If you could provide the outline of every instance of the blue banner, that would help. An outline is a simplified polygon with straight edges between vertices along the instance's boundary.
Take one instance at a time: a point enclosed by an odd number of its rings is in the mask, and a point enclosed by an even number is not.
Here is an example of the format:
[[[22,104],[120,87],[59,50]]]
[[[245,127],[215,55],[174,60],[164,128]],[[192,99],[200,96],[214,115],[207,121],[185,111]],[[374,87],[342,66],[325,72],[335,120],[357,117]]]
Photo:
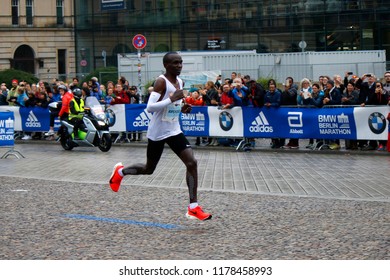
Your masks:
[[[31,132],[40,131],[47,131],[49,130],[50,122],[50,113],[48,109],[46,109],[39,107],[20,107],[20,108],[19,112],[21,117],[22,123],[22,130],[25,131]]]
[[[387,140],[388,136],[387,128],[389,122],[386,118],[390,111],[390,106],[352,107],[317,108],[301,107],[260,108],[246,107],[235,107],[231,109],[223,110],[216,106],[194,106],[190,114],[181,114],[179,119],[182,130],[186,136],[221,137],[275,138],[330,139],[338,139]],[[115,114],[115,125],[109,129],[113,132],[147,131],[152,114],[147,111],[145,104],[122,104],[109,107]],[[14,111],[14,130],[19,131],[35,132],[49,130],[50,120],[50,110],[37,107],[20,107],[0,106],[0,112]],[[60,126],[58,120],[54,127]]]
[[[14,146],[14,113],[12,112],[0,112],[0,146]]]
[[[245,137],[263,138],[274,138],[278,137],[285,138],[299,138],[332,139],[336,138],[343,139],[356,139],[356,128],[353,115],[354,109],[350,107],[325,109],[309,108],[289,108],[283,107],[281,108],[243,108],[244,118],[244,133]]]
[[[144,104],[132,104],[130,105],[125,105],[126,130],[127,131],[143,131],[147,130],[152,114],[147,111],[146,109],[146,105]]]
[[[203,136],[209,134],[210,124],[210,120],[208,112],[208,107],[202,107],[193,107],[192,113],[184,114],[180,114],[180,122],[181,128],[184,134],[188,136]]]
[[[199,107],[195,106],[192,110],[191,114],[182,114],[180,121],[184,134],[190,136],[242,137],[255,138],[300,138],[307,139],[311,138],[318,139],[345,139],[386,140],[388,136],[384,130],[387,124],[385,117],[390,110],[390,106],[360,107],[314,108],[304,107],[257,108],[249,107],[236,107],[226,110],[222,110],[217,107],[212,106],[208,107]],[[203,122],[199,124],[196,116],[202,114]]]

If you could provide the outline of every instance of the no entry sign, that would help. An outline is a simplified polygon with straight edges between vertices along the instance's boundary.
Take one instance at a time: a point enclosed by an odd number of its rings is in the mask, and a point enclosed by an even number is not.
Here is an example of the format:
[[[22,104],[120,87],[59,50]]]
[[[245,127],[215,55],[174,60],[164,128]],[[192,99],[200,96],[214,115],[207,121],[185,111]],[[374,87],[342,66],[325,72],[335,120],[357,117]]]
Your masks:
[[[132,40],[133,46],[137,49],[141,49],[145,48],[145,47],[147,43],[146,37],[144,35],[138,34],[133,37],[133,42]]]

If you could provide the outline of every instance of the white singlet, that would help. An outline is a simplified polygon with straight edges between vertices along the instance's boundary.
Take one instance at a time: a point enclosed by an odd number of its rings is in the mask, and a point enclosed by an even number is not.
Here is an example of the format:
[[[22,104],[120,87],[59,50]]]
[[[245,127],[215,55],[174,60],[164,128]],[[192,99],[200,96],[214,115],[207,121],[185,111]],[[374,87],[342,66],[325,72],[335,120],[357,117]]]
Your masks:
[[[154,141],[159,141],[167,138],[173,136],[180,134],[182,132],[180,126],[179,120],[178,120],[181,109],[182,100],[178,100],[165,107],[158,111],[154,112],[148,126],[147,134],[147,138],[148,138]],[[166,83],[166,91],[161,101],[169,98],[170,94],[176,91],[177,89],[163,74],[158,77],[165,79]],[[177,77],[179,84],[179,89],[183,89],[183,83],[181,79]]]

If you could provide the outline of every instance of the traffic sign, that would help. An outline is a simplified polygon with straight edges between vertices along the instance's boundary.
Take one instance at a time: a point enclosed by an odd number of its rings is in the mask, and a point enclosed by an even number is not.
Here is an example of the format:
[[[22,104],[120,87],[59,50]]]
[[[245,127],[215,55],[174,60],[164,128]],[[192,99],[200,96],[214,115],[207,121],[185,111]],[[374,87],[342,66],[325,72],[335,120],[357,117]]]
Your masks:
[[[87,64],[87,60],[84,59],[80,61],[80,65],[83,67],[86,67],[88,63]]]
[[[132,41],[133,45],[135,48],[140,50],[141,49],[145,48],[145,47],[147,43],[146,37],[145,36],[141,34],[138,34],[134,36]]]

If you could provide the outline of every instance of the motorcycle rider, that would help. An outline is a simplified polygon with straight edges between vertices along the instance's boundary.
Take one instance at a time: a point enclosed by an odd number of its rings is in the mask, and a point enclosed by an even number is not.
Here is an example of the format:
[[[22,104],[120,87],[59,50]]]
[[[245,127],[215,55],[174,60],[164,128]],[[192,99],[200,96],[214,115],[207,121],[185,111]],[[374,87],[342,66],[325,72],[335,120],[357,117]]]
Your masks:
[[[78,133],[78,129],[82,127],[81,126],[83,123],[82,116],[83,118],[84,108],[84,100],[80,97],[82,97],[82,93],[80,89],[78,88],[77,88],[73,90],[73,98],[70,102],[69,105],[70,111],[69,118],[69,122],[74,125],[73,131],[75,140],[79,140]]]
[[[60,85],[59,84],[58,89],[62,97],[62,104],[61,109],[58,115],[61,120],[68,120],[69,118],[70,109],[69,108],[70,102],[73,98],[73,93],[67,90],[67,87],[64,85]]]

